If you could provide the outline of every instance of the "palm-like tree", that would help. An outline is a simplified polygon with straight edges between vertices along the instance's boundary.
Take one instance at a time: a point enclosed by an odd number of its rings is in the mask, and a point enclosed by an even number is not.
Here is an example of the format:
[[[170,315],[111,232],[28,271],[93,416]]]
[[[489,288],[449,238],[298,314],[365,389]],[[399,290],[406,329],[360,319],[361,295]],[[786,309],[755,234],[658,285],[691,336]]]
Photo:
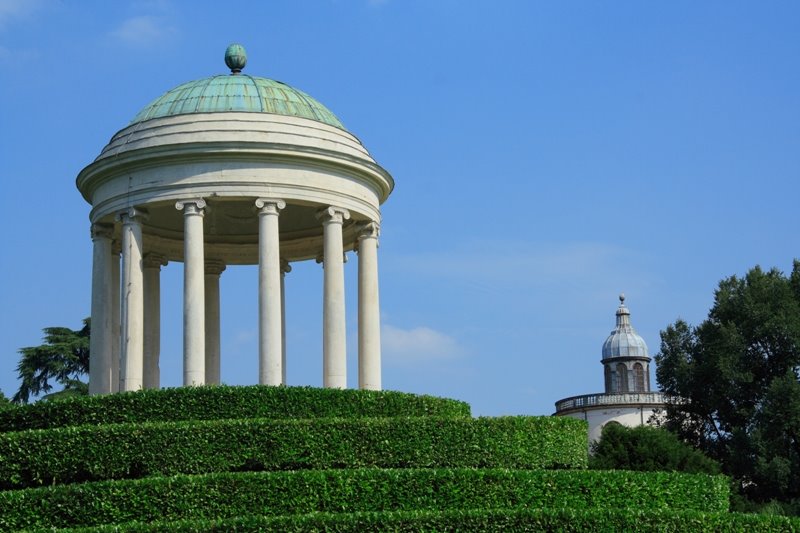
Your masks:
[[[89,354],[90,318],[85,318],[82,329],[74,330],[64,327],[51,327],[43,329],[44,335],[44,344],[34,347],[26,347],[18,350],[22,357],[17,367],[18,377],[22,383],[11,400],[16,403],[27,403],[32,396],[49,393],[53,387],[51,381],[63,386],[62,390],[43,397],[51,398],[74,395],[88,394],[88,385],[79,379],[89,373]]]

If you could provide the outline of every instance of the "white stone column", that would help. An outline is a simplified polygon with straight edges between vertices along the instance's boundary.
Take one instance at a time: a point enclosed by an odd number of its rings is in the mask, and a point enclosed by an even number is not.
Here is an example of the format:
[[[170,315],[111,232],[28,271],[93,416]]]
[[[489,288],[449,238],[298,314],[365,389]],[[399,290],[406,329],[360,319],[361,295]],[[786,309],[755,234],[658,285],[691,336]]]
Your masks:
[[[346,326],[343,257],[344,259],[342,226],[344,220],[350,217],[349,210],[336,207],[328,207],[318,212],[317,217],[323,224],[323,258],[324,278],[323,311],[323,386],[329,388],[346,388]]]
[[[183,378],[183,386],[203,385],[205,381],[205,318],[204,243],[203,220],[206,203],[203,199],[188,199],[176,202],[176,208],[184,213],[184,298],[183,331],[184,335],[183,358],[184,365]]]
[[[205,384],[221,384],[221,351],[220,328],[220,277],[226,266],[222,261],[210,259],[205,261],[205,380]]]
[[[379,293],[377,251],[378,246],[379,226],[377,222],[370,222],[362,226],[358,235],[358,321],[359,389],[381,390],[381,362]]]
[[[144,360],[143,389],[158,389],[160,385],[160,276],[161,267],[167,264],[166,258],[161,254],[149,253],[143,257],[144,297]]]
[[[89,395],[105,394],[113,392],[112,379],[112,321],[112,308],[113,304],[112,291],[112,272],[111,257],[113,226],[108,224],[94,224],[90,227],[93,246],[90,354]]]
[[[285,295],[285,275],[290,272],[291,272],[292,268],[288,261],[281,259],[281,278],[280,282],[281,300],[281,340],[282,356],[281,360],[282,380],[283,385],[287,384],[286,374],[287,372],[286,347],[286,328]]]
[[[111,265],[112,304],[111,309],[112,331],[112,357],[111,378],[112,392],[119,392],[121,387],[121,267],[120,263],[121,245],[118,241],[113,241],[110,260]]]
[[[281,301],[280,297],[281,287],[279,232],[279,211],[285,207],[285,201],[274,199],[260,198],[255,202],[259,212],[259,365],[259,384],[272,385],[279,385],[283,382],[282,359],[282,338]]]
[[[131,208],[119,215],[122,225],[121,306],[121,381],[120,390],[125,391],[133,391],[141,389],[143,384],[144,297],[143,289],[142,240],[142,223],[147,214],[143,211],[135,208]]]

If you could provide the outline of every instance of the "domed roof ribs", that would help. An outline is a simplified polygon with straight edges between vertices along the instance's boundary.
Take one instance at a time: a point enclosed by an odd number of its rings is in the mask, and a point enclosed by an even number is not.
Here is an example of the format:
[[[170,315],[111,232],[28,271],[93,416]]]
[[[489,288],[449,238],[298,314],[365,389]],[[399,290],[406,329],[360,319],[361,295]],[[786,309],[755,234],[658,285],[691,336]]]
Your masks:
[[[229,75],[217,75],[185,83],[168,91],[142,109],[128,125],[131,126],[150,119],[197,113],[236,112],[265,113],[309,119],[347,131],[339,119],[327,108],[311,96],[282,82],[241,73],[241,69],[246,61],[243,48],[239,45],[230,45],[235,48],[230,54],[226,50],[226,63],[232,63],[234,72]]]
[[[604,343],[602,351],[602,359],[604,362],[610,359],[619,358],[631,358],[638,359],[649,362],[650,360],[646,343],[636,332],[630,322],[630,312],[624,303],[625,299],[624,293],[619,296],[620,304],[616,312],[616,326]]]

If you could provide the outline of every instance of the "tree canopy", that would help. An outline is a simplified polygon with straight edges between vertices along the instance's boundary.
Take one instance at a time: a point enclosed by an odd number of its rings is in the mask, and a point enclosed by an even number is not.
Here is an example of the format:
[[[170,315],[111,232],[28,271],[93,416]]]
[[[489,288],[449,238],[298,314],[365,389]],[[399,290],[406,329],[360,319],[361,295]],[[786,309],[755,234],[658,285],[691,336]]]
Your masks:
[[[5,397],[1,389],[0,392],[0,409],[3,409],[13,405],[11,401]]]
[[[17,367],[18,377],[21,382],[19,388],[11,400],[16,403],[27,403],[31,397],[49,393],[53,388],[53,383],[61,385],[64,389],[46,396],[50,398],[88,393],[88,387],[80,378],[89,373],[89,354],[90,320],[85,318],[81,329],[75,331],[65,327],[49,327],[44,329],[44,344],[34,347],[26,347],[19,350],[21,357]]]
[[[673,471],[715,474],[720,472],[719,464],[679,439],[676,435],[664,429],[650,426],[641,426],[630,428],[617,424],[609,423],[603,429],[600,440],[592,444],[592,453],[590,457],[590,469],[613,469],[647,471]]]
[[[800,261],[795,260],[792,273],[788,276],[776,269],[765,271],[756,266],[743,277],[732,276],[721,281],[715,293],[714,304],[706,320],[694,328],[680,319],[661,332],[661,350],[655,357],[657,365],[656,377],[661,389],[672,398],[667,409],[666,426],[720,462],[724,472],[738,480],[741,493],[753,502],[800,502],[800,272]]]

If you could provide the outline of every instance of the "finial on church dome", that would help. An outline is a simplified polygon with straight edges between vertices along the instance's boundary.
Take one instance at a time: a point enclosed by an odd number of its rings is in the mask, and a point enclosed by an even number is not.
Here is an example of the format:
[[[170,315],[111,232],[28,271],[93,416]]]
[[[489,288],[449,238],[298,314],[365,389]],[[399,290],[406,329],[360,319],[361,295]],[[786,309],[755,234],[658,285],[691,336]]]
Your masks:
[[[246,64],[247,60],[246,52],[243,46],[234,42],[226,48],[225,55],[225,63],[230,68],[233,75],[239,74]]]
[[[620,293],[619,298],[620,304],[616,312],[617,320],[617,326],[630,326],[628,316],[629,318],[630,313],[625,304],[625,297],[624,293]]]

